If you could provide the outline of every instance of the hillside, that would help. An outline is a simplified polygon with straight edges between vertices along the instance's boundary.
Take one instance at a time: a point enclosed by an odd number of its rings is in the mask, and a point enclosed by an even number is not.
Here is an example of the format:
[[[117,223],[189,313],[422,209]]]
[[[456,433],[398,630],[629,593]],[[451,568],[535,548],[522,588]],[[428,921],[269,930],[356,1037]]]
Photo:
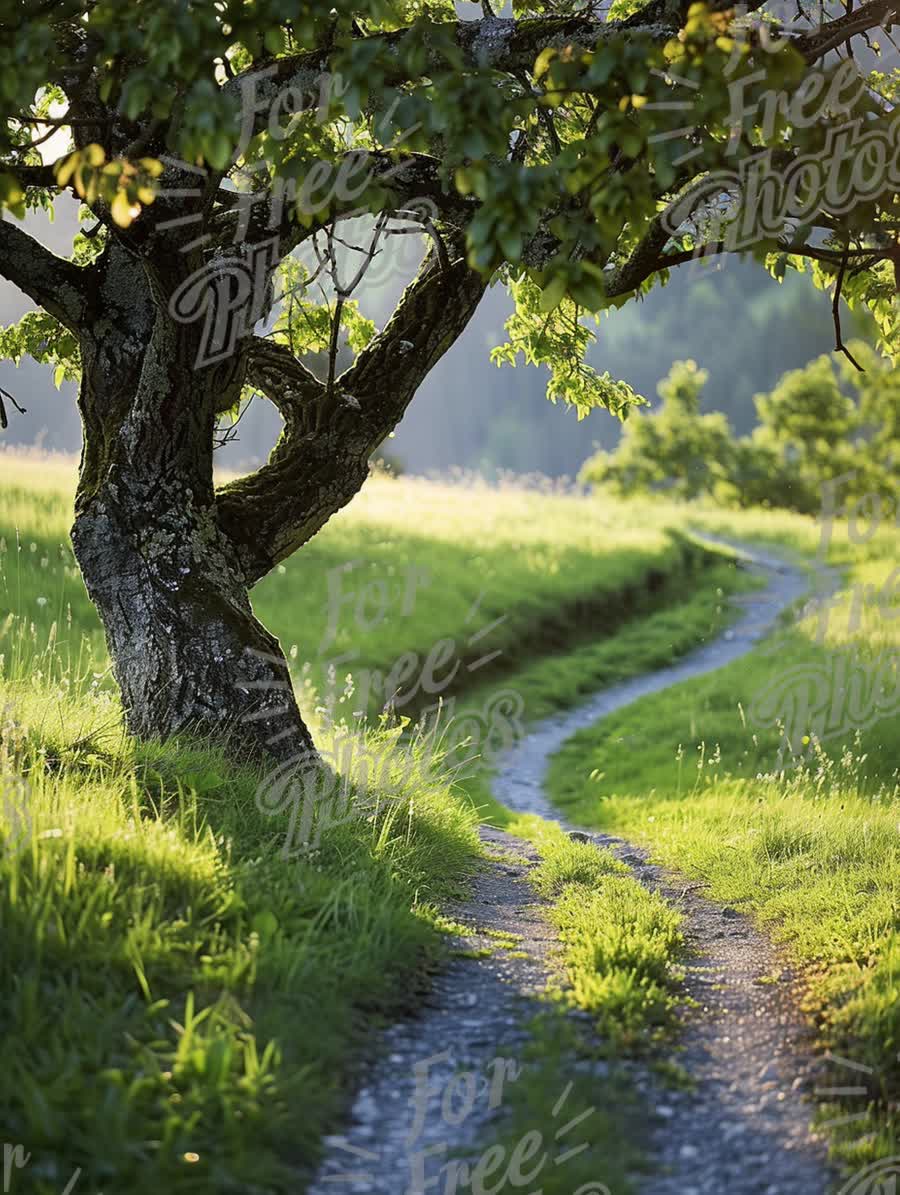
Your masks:
[[[659,669],[723,632],[738,610],[728,599],[759,585],[729,555],[686,538],[691,526],[790,548],[812,563],[819,531],[812,520],[759,512],[724,516],[708,510],[473,485],[372,478],[361,497],[253,594],[257,610],[286,646],[305,715],[342,774],[336,822],[298,831],[296,811],[272,776],[194,743],[136,744],[125,735],[98,625],[67,546],[74,462],[3,455],[0,487],[3,847],[0,871],[2,1010],[7,1062],[0,1084],[0,1113],[10,1139],[29,1143],[28,1190],[57,1192],[76,1170],[115,1190],[287,1192],[312,1174],[325,1132],[334,1132],[377,1028],[419,1006],[460,929],[452,914],[487,859],[477,832],[479,817],[534,840],[545,861],[534,880],[568,943],[568,996],[624,1058],[655,1024],[661,1050],[673,1031],[683,944],[669,901],[577,854],[547,824],[517,817],[490,794],[501,751],[544,718],[626,678]],[[633,705],[570,739],[552,762],[548,792],[578,822],[635,840],[771,930],[808,975],[807,1012],[825,1044],[879,1073],[868,1090],[865,1125],[836,1131],[844,1160],[860,1165],[888,1151],[897,1077],[883,1049],[896,1039],[896,712],[825,743],[801,772],[772,766],[779,730],[757,737],[744,716],[773,662],[763,645],[743,663]],[[850,636],[875,659],[895,644],[887,580],[897,532],[884,528],[861,555],[837,523],[831,562],[888,593]],[[844,651],[851,591],[835,609],[826,645],[815,644],[815,620],[797,623],[778,641],[781,665],[811,666],[836,645]],[[600,1139],[625,1185],[636,1164],[615,1113],[613,1078],[591,1094],[609,1107]],[[645,927],[624,953],[608,950],[611,915]],[[425,717],[412,747],[398,738],[407,718]],[[542,1067],[568,1055],[545,1040]],[[393,715],[378,719],[382,700],[397,689]]]

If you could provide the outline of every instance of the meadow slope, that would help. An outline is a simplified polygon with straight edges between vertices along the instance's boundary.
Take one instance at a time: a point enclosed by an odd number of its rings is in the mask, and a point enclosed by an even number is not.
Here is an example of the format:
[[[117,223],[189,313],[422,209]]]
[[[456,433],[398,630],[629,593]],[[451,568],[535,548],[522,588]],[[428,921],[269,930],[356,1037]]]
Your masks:
[[[298,839],[292,809],[260,800],[262,773],[194,743],[136,745],[125,733],[100,629],[70,552],[73,462],[23,458],[0,456],[0,772],[5,777],[0,823],[1,1023],[11,1050],[0,1088],[0,1117],[32,1154],[31,1190],[58,1191],[75,1169],[131,1189],[287,1191],[315,1164],[320,1136],[335,1121],[372,1028],[414,1004],[446,951],[445,904],[460,893],[479,856],[476,823],[482,817],[535,839],[550,859],[540,881],[556,901],[556,922],[596,944],[634,912],[648,920],[631,953],[591,949],[571,954],[572,992],[622,1050],[650,1023],[671,1030],[680,946],[673,922],[615,875],[588,874],[588,886],[617,892],[622,907],[584,896],[579,852],[491,802],[487,780],[496,739],[613,682],[659,667],[725,629],[733,615],[727,597],[755,583],[726,554],[704,553],[684,537],[690,526],[788,548],[811,562],[821,533],[813,520],[767,512],[726,513],[659,502],[631,503],[505,488],[372,478],[360,498],[253,592],[255,609],[286,647],[304,712],[325,751],[346,750],[351,816],[310,844]],[[568,742],[550,770],[551,795],[571,819],[634,839],[763,922],[807,969],[808,1011],[826,1045],[871,1070],[863,1108],[823,1108],[823,1118],[861,1114],[837,1134],[848,1162],[883,1156],[891,1147],[897,1086],[897,712],[819,744],[808,734],[804,767],[785,768],[780,727],[756,728],[746,721],[756,695],[784,671],[819,669],[852,648],[872,662],[895,650],[897,596],[860,600],[857,582],[883,592],[899,547],[897,531],[885,527],[860,549],[837,522],[827,552],[850,586],[818,635],[815,612],[785,628],[772,651],[625,709]],[[442,739],[421,741],[414,757],[397,745],[403,722],[440,708]],[[647,989],[628,974],[646,967]],[[395,713],[377,717],[390,695]]]

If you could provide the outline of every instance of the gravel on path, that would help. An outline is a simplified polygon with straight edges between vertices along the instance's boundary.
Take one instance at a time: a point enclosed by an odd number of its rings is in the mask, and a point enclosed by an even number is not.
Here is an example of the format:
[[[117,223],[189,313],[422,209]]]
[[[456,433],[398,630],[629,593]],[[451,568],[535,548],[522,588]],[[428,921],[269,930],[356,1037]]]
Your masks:
[[[586,838],[613,851],[643,885],[665,897],[684,914],[687,939],[694,956],[686,978],[686,994],[697,1007],[685,1010],[685,1026],[676,1058],[694,1080],[692,1092],[656,1092],[658,1123],[652,1147],[662,1171],[644,1185],[649,1195],[826,1195],[836,1178],[826,1161],[826,1143],[810,1129],[811,1109],[802,1094],[812,1088],[818,1067],[808,1030],[798,1010],[796,977],[779,951],[746,917],[703,898],[692,886],[648,862],[648,852],[609,835],[591,833]],[[509,808],[566,824],[545,796],[544,782],[549,760],[573,734],[643,696],[719,668],[745,654],[774,627],[780,615],[807,592],[810,581],[797,566],[766,552],[742,549],[749,566],[765,575],[766,588],[738,598],[746,612],[728,631],[671,666],[608,688],[571,712],[543,720],[501,759],[493,795]],[[820,596],[836,588],[837,574],[822,568],[817,579]]]
[[[436,979],[421,1011],[382,1034],[340,1136],[326,1138],[324,1159],[308,1192],[315,1195],[345,1191],[357,1195],[441,1195],[452,1184],[453,1155],[483,1147],[486,1131],[499,1113],[503,1083],[514,1082],[531,1020],[554,968],[551,953],[557,942],[526,875],[538,859],[531,845],[493,828],[481,827],[488,854],[466,901],[446,912],[473,932],[456,940],[457,955]],[[632,1073],[653,1111],[647,1143],[659,1170],[641,1186],[641,1195],[826,1195],[834,1183],[823,1141],[810,1130],[811,1106],[802,1098],[818,1067],[795,998],[793,973],[766,937],[735,911],[706,900],[682,880],[649,863],[646,852],[617,838],[565,828],[614,852],[646,887],[662,894],[683,912],[693,956],[686,980],[685,1024],[676,1058],[693,1079],[690,1091],[667,1087],[642,1067]],[[749,566],[765,573],[767,588],[737,599],[746,611],[734,627],[673,665],[604,690],[573,711],[538,723],[500,762],[493,792],[505,806],[565,824],[545,797],[543,783],[549,759],[572,734],[642,696],[718,668],[748,652],[774,625],[780,614],[808,591],[810,582],[798,568],[771,554],[743,549]],[[497,948],[497,934],[522,936],[514,951]],[[822,588],[834,589],[835,575],[822,572]]]

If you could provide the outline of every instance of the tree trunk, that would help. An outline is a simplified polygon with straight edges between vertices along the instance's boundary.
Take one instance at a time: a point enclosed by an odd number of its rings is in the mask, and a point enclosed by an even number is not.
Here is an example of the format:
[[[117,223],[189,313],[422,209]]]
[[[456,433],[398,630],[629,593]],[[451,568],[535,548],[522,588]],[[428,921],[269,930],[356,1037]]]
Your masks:
[[[82,339],[83,377],[80,401],[85,436],[72,536],[75,553],[90,596],[99,611],[130,731],[142,737],[164,737],[193,732],[286,760],[313,752],[312,740],[296,706],[286,662],[277,641],[254,617],[237,552],[218,524],[212,474],[212,441],[216,412],[229,407],[241,391],[236,360],[196,370],[196,333],[172,321],[143,266],[113,251],[98,298],[98,319]]]
[[[133,247],[112,239],[91,271],[91,286],[78,291],[82,306],[70,321],[79,338],[82,361],[81,411],[84,439],[72,539],[88,591],[100,612],[129,727],[138,736],[164,737],[189,732],[224,738],[282,762],[320,761],[298,710],[281,647],[253,616],[248,590],[278,562],[310,539],[360,489],[368,473],[368,456],[398,422],[425,375],[461,334],[478,306],[487,281],[468,266],[458,237],[453,258],[430,249],[385,327],[331,387],[316,379],[286,347],[255,340],[248,318],[224,360],[205,354],[206,321],[180,322],[178,296],[196,291],[195,281],[210,274],[230,311],[229,280],[241,276],[240,256],[205,263],[201,252],[158,251],[140,258]],[[248,377],[277,405],[285,420],[284,433],[268,463],[249,477],[215,491],[211,456],[216,416],[235,406]]]
[[[254,617],[248,595],[233,555],[217,530],[213,507],[197,505],[186,481],[175,477],[152,489],[114,473],[76,517],[72,539],[89,595],[99,611],[130,731],[137,736],[166,738],[186,731],[228,740],[241,751],[249,747],[284,760],[312,750],[312,741],[294,701],[287,665],[277,640]]]

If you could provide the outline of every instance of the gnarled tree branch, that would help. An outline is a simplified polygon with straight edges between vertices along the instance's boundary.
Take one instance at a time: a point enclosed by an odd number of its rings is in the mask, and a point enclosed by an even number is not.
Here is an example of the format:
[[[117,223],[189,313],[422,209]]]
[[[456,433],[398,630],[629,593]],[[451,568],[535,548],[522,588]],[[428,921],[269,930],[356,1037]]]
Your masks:
[[[845,44],[854,37],[880,26],[887,28],[900,22],[900,0],[874,0],[858,9],[847,12],[844,16],[824,24],[819,28],[795,40],[793,44],[810,65],[831,51]]]
[[[0,275],[6,278],[72,331],[77,332],[83,322],[93,273],[91,268],[80,267],[55,255],[10,220],[0,218]]]
[[[283,440],[287,445],[295,436],[303,434],[313,426],[316,407],[326,391],[323,383],[284,345],[270,339],[254,338],[249,345],[245,384],[257,389],[276,406],[284,421],[285,429]],[[281,440],[274,450],[275,455],[282,451]]]
[[[326,522],[354,496],[368,476],[370,455],[399,421],[426,375],[466,328],[487,286],[486,280],[468,267],[457,243],[449,267],[442,268],[436,248],[432,248],[383,331],[359,355],[353,365],[336,379],[334,392],[318,427],[310,429],[306,421],[292,417],[296,400],[272,399],[289,411],[284,434],[265,467],[217,491],[218,521],[237,549],[248,584],[253,584],[317,533]],[[272,391],[279,380],[278,369],[283,366],[285,376],[304,376],[300,388],[313,401],[320,400],[322,387],[282,346],[261,350],[266,359],[262,365],[259,347],[253,345],[249,377],[262,377]]]

